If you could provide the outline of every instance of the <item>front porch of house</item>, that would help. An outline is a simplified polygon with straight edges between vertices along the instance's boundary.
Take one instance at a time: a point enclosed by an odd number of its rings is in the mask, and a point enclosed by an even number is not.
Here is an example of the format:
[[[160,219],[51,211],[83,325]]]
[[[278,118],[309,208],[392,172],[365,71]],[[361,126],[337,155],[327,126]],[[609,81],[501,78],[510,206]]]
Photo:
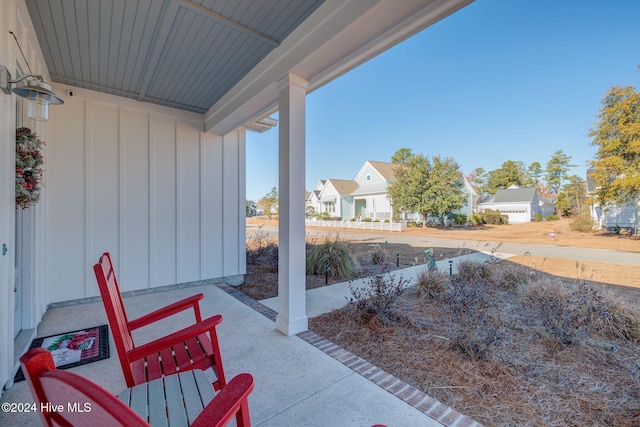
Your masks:
[[[376,367],[310,332],[288,337],[276,331],[274,327],[275,312],[246,297],[227,285],[203,285],[124,298],[127,309],[134,317],[195,293],[205,293],[205,298],[201,303],[203,318],[220,312],[224,319],[218,330],[225,370],[229,379],[242,372],[249,372],[254,376],[256,386],[249,399],[252,426],[302,425],[307,426],[369,426],[379,423],[391,426],[438,426],[443,425],[474,426],[478,424]],[[38,336],[44,336],[108,323],[101,302],[55,307],[47,311],[38,329]],[[126,387],[113,342],[110,335],[110,358],[70,369],[71,371],[100,384],[113,393],[119,393]],[[191,313],[185,312],[166,322],[151,326],[143,331],[144,337],[134,334],[136,339],[146,341],[166,335],[191,321]],[[38,426],[40,421],[37,413],[10,413],[0,412],[0,425]],[[17,383],[3,395],[2,402],[33,402],[25,381]]]
[[[188,0],[153,0],[136,9],[136,2],[67,3],[63,9],[32,0],[0,0],[0,64],[6,72],[0,99],[0,279],[0,379],[2,399],[24,398],[24,384],[11,385],[19,356],[33,337],[80,327],[79,318],[105,323],[95,303],[50,309],[51,305],[95,297],[99,294],[89,268],[103,251],[111,251],[124,291],[147,291],[188,282],[232,279],[245,273],[245,156],[247,131],[263,131],[276,124],[268,115],[279,111],[280,264],[278,313],[275,322],[245,312],[247,306],[220,302],[231,298],[215,286],[204,290],[212,304],[206,310],[224,313],[230,372],[261,372],[263,388],[254,392],[252,411],[264,425],[301,424],[278,418],[297,419],[295,408],[324,394],[343,410],[326,412],[323,424],[344,425],[349,413],[379,415],[388,408],[371,398],[381,391],[369,391],[363,408],[358,377],[334,361],[325,366],[306,354],[298,335],[308,330],[304,286],[305,96],[469,3],[473,0],[421,0],[398,4],[394,1],[314,0],[302,7],[282,0],[267,15],[260,5],[242,1],[243,16],[229,17],[225,1],[215,1],[207,7]],[[45,171],[39,203],[17,216],[15,198],[15,130],[27,126],[47,143],[42,153]],[[52,108],[48,122],[36,121],[27,112],[26,101],[13,91],[23,78],[39,74],[65,102]],[[121,385],[113,355],[109,360],[76,369],[117,392]],[[178,290],[131,298],[133,312],[177,299]],[[331,390],[331,386],[344,381],[351,395]],[[247,361],[234,371],[238,359]],[[313,409],[303,414],[315,418]]]

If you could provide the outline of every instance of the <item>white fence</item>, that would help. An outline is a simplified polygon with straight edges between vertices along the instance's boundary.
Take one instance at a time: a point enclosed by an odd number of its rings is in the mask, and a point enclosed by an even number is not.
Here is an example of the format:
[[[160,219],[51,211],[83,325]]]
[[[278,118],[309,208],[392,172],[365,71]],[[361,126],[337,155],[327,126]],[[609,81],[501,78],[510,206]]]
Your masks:
[[[305,224],[310,226],[329,227],[352,229],[389,231],[394,231],[401,232],[406,230],[406,221],[398,222],[384,222],[382,221],[378,222],[370,221],[372,222],[358,221],[336,221],[322,220],[306,219]]]

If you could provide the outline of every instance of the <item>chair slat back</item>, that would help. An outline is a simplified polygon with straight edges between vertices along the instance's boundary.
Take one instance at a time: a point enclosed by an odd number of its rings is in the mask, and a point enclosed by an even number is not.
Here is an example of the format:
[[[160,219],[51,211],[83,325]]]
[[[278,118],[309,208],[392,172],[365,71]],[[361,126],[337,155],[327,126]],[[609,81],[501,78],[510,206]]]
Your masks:
[[[43,348],[31,349],[19,359],[33,395],[37,400],[38,410],[45,425],[67,425],[76,426],[89,425],[93,427],[110,426],[123,426],[146,427],[150,426],[141,417],[115,396],[100,386],[74,373],[55,370],[54,363],[50,352]]]
[[[94,267],[94,270],[107,316],[112,332],[119,357],[127,384],[133,384],[133,373],[127,357],[127,352],[134,348],[134,343],[120,291],[112,261],[108,252],[105,252]]]

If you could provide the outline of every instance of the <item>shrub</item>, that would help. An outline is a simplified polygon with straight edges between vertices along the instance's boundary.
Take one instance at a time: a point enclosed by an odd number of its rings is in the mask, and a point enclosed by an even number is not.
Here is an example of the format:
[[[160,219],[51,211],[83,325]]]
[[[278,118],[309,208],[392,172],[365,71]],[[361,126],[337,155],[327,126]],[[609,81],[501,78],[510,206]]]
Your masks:
[[[636,316],[625,306],[621,302],[605,297],[605,308],[607,309],[602,312],[597,325],[598,330],[603,333],[624,340],[636,340],[640,339],[640,324]]]
[[[580,284],[575,290],[565,292],[556,287],[547,288],[550,292],[546,292],[542,295],[536,291],[535,301],[539,306],[543,321],[543,325],[551,336],[563,345],[573,345],[594,331],[620,339],[629,340],[637,340],[640,336],[640,325],[637,319],[615,299],[606,297],[596,289]]]
[[[524,288],[524,299],[531,305],[539,305],[555,299],[562,299],[566,298],[566,293],[562,287],[556,282],[549,280],[538,280],[531,283],[529,287]]]
[[[385,218],[384,223],[390,223],[390,222],[387,218],[386,220]]]
[[[508,223],[508,217],[505,216],[500,214],[499,211],[488,211],[484,213],[484,222],[487,224],[492,224],[497,225],[504,224]]]
[[[262,264],[277,268],[278,264],[278,246],[273,239],[268,238],[267,233],[260,230],[246,241],[246,262],[250,265]]]
[[[538,213],[537,212],[534,216],[533,221],[536,222],[540,222],[544,219],[543,218],[542,214]]]
[[[546,217],[545,216],[545,221],[553,221],[558,220],[560,219],[558,215],[550,215]]]
[[[372,219],[367,217],[367,218],[362,219],[362,222],[372,222]]]
[[[466,224],[468,220],[468,219],[467,215],[463,214],[452,214],[451,217],[452,222],[456,225],[461,226]]]
[[[484,224],[485,224],[483,215],[479,213],[473,213],[470,217],[470,221],[472,225],[476,226],[480,226]]]
[[[319,220],[330,220],[331,218],[329,212],[319,212],[315,214],[315,218]]]
[[[445,291],[447,283],[449,282],[449,277],[438,270],[430,270],[427,267],[419,272],[416,279],[417,281],[417,295],[422,298],[437,299],[441,298]]]
[[[508,290],[516,289],[522,285],[527,285],[531,280],[528,269],[525,267],[518,264],[504,265],[495,281],[498,286],[504,289],[510,289]]]
[[[568,301],[571,311],[574,327],[580,328],[581,327],[588,331],[594,330],[604,334],[612,336],[619,339],[632,340],[640,337],[640,330],[638,322],[632,314],[623,308],[621,304],[612,297],[607,297],[599,291],[590,287],[583,285],[579,285],[577,289],[570,294]]]
[[[570,229],[574,231],[581,232],[589,232],[593,231],[595,224],[592,218],[588,215],[578,215],[571,221],[570,225]]]
[[[390,320],[394,320],[397,316],[394,315],[392,310],[394,304],[397,300],[405,291],[409,281],[404,279],[401,274],[396,282],[395,276],[389,273],[383,273],[367,278],[364,286],[357,287],[352,284],[349,287],[352,296],[349,302],[361,313],[367,315],[373,323],[382,322],[383,324]]]
[[[502,321],[498,307],[494,303],[494,298],[489,288],[478,284],[470,284],[458,278],[451,281],[444,294],[443,300],[456,322],[452,322],[451,341],[450,348],[464,352],[470,357],[482,360],[490,360],[492,347],[502,338]]]
[[[359,272],[359,267],[357,262],[351,253],[348,244],[340,239],[337,234],[333,239],[329,236],[326,237],[324,242],[310,247],[306,255],[306,273],[316,275],[324,275],[327,265],[330,269],[329,274],[330,278],[350,278],[356,276]]]
[[[380,223],[380,220],[378,219],[377,219],[372,222]]]
[[[372,263],[377,265],[381,265],[385,263],[388,259],[387,253],[386,252],[382,246],[378,244],[376,244],[374,248],[370,253]]]
[[[459,280],[466,283],[475,285],[476,284],[487,284],[493,282],[493,274],[489,264],[471,260],[463,260],[457,263],[458,275]]]
[[[312,206],[306,206],[305,213],[305,218],[310,219],[315,217],[316,213],[315,208]]]

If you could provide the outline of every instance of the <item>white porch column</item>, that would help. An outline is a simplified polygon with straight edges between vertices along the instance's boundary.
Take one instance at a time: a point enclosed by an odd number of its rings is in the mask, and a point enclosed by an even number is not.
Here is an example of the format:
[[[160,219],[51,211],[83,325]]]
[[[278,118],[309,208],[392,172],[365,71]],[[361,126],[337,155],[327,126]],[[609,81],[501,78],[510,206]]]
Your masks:
[[[278,284],[278,314],[276,318],[276,329],[287,335],[293,335],[308,329],[308,319],[306,315],[305,286],[306,277],[305,260],[305,98],[308,81],[294,74],[289,74],[277,82],[279,94],[279,241]]]

